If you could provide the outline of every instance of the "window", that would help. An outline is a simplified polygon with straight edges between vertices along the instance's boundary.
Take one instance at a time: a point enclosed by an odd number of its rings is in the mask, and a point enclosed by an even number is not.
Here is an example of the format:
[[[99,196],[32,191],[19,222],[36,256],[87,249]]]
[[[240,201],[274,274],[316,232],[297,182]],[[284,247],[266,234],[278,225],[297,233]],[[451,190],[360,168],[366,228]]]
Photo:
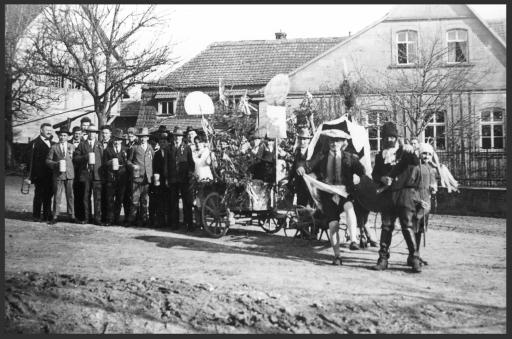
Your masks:
[[[47,76],[39,76],[35,81],[36,86],[54,87],[59,88],[64,88],[64,78],[60,76],[51,76],[45,75]]]
[[[169,100],[171,101],[167,101],[159,102],[158,105],[159,109],[158,110],[159,114],[164,115],[174,115],[175,113],[175,100]]]
[[[492,109],[488,109],[481,112],[481,149],[504,149],[504,110],[497,108]]]
[[[376,151],[380,150],[381,142],[381,127],[384,122],[388,121],[388,112],[384,111],[369,111],[368,114],[368,133],[369,137],[370,149]]]
[[[466,30],[460,29],[454,29],[447,32],[448,56],[448,63],[460,63],[468,61],[468,35]]]
[[[429,122],[425,130],[424,135],[424,142],[429,143],[433,140],[433,144],[437,150],[446,150],[446,131],[445,127],[446,123],[446,110],[441,111],[437,111],[429,117]]]
[[[397,61],[399,65],[414,64],[417,60],[417,31],[408,30],[404,31],[397,32]]]
[[[76,82],[72,80],[69,80],[69,89],[76,89],[80,90],[82,87],[81,85]],[[77,68],[70,67],[70,74],[79,74],[79,73]]]

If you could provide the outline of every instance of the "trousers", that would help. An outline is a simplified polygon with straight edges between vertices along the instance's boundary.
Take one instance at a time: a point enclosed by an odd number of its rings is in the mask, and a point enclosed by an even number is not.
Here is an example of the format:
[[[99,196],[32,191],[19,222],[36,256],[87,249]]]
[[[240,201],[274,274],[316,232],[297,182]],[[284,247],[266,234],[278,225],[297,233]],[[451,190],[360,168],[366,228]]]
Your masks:
[[[75,218],[74,209],[73,183],[74,179],[68,179],[66,180],[58,180],[54,181],[54,186],[53,188],[55,197],[53,203],[53,219],[56,220],[59,214],[60,204],[63,192],[65,192],[66,198],[67,210],[73,220]]]

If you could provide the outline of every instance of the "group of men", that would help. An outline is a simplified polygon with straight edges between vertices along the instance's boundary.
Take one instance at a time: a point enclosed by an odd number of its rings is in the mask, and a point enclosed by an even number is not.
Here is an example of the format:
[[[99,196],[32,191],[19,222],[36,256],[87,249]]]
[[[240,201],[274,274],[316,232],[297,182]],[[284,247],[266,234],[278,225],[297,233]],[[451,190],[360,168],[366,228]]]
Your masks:
[[[194,169],[191,146],[197,134],[190,126],[185,133],[182,128],[176,127],[172,133],[161,125],[156,135],[151,135],[145,127],[138,134],[132,126],[125,135],[121,129],[113,130],[108,124],[97,129],[86,116],[80,120],[80,125],[69,131],[65,126],[56,131],[59,139],[57,143],[52,142],[53,129],[49,123],[43,123],[40,128],[40,135],[29,144],[30,148],[26,162],[30,169],[29,181],[35,185],[33,205],[33,220],[55,224],[59,219],[62,196],[66,196],[67,210],[72,222],[84,224],[89,223],[105,226],[115,225],[132,226],[152,226],[157,227],[167,225],[174,229],[179,228],[179,198],[183,201],[183,221],[188,231],[193,231],[195,227],[192,216],[192,206],[193,200],[190,184]],[[124,211],[124,221],[119,220],[122,207]]]
[[[422,143],[416,149],[410,145],[399,143],[399,136],[395,123],[387,122],[382,127],[383,148],[376,156],[371,178],[378,186],[376,197],[379,201],[382,224],[381,228],[379,258],[374,270],[387,270],[392,236],[396,218],[400,222],[401,230],[409,251],[407,262],[414,272],[421,272],[421,266],[427,264],[419,255],[419,245],[428,219],[431,195],[437,191],[436,171],[430,164],[434,152],[432,146]],[[340,130],[321,131],[328,139],[329,149],[312,155],[311,160],[307,160],[306,154],[309,136],[307,132],[299,133],[299,146],[292,170],[298,205],[312,204],[310,192],[304,180],[304,174],[314,173],[317,179],[328,185],[346,187],[347,196],[319,189],[319,196],[322,213],[328,225],[331,243],[334,253],[333,265],[342,265],[338,232],[339,228],[340,213],[345,213],[348,228],[353,238],[357,224],[365,224],[369,210],[364,213],[357,213],[357,206],[361,210],[372,197],[362,196],[371,192],[355,188],[365,175],[365,170],[357,156],[346,151],[350,135]],[[353,250],[354,239],[350,246]],[[364,227],[360,227],[360,231],[364,232]],[[375,240],[369,239],[376,246]]]

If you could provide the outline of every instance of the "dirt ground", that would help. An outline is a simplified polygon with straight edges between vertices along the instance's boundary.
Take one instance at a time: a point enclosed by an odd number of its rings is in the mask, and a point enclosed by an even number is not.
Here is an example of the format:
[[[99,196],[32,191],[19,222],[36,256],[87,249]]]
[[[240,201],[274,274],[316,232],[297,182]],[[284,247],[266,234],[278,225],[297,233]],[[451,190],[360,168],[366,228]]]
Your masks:
[[[24,196],[19,193],[19,178],[6,177],[5,258],[5,294],[6,330],[10,333],[506,333],[506,219],[432,215],[426,246],[421,248],[421,255],[429,263],[420,274],[413,274],[405,264],[407,253],[401,233],[394,231],[389,270],[381,272],[371,270],[378,256],[376,247],[351,252],[346,246],[342,249],[343,266],[331,266],[332,252],[326,240],[311,243],[279,233],[271,235],[254,226],[236,226],[220,239],[209,238],[200,230],[193,234],[163,229],[103,227],[62,222],[52,226],[30,221],[31,195]],[[368,223],[379,226],[372,214]]]

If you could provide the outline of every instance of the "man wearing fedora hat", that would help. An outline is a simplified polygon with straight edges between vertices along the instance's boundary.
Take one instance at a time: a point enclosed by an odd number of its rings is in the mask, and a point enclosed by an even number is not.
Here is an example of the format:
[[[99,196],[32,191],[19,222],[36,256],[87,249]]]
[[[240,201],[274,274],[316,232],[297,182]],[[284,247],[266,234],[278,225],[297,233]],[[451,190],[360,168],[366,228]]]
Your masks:
[[[160,148],[155,151],[153,162],[153,181],[150,187],[150,195],[149,210],[151,222],[158,227],[162,227],[167,224],[169,216],[169,204],[167,200],[170,194],[169,190],[165,183],[166,181],[167,170],[168,144],[169,134],[165,126],[160,126],[157,136]]]
[[[80,144],[74,154],[74,161],[79,165],[79,178],[80,182],[83,186],[83,196],[82,196],[84,207],[84,219],[80,222],[84,224],[91,221],[98,225],[105,225],[102,221],[102,213],[101,204],[102,186],[104,179],[104,170],[102,165],[103,153],[103,148],[97,138],[99,131],[92,123],[87,130],[88,139]],[[93,198],[94,206],[94,213],[92,213],[91,202],[91,197]]]
[[[306,160],[307,156],[307,150],[310,141],[312,137],[309,132],[309,128],[301,128],[297,135],[297,140],[298,144],[294,155],[294,159],[289,175],[291,184],[297,197],[297,205],[306,206],[308,205],[312,207],[314,203],[308,188],[302,176],[297,173],[297,171],[299,164],[303,164]]]
[[[138,139],[136,135],[136,129],[133,127],[128,127],[127,132],[124,144],[127,154],[127,158],[130,158],[134,146],[138,144]],[[130,215],[130,211],[132,204],[132,190],[131,179],[129,179],[130,184],[126,187],[125,196],[125,200],[123,205],[125,218]]]
[[[390,254],[390,246],[395,223],[396,219],[399,218],[401,225],[403,235],[410,252],[414,252],[416,247],[416,241],[412,227],[412,220],[407,220],[399,216],[400,212],[395,203],[393,197],[403,188],[406,178],[403,174],[407,169],[409,165],[419,165],[419,160],[411,145],[400,145],[398,142],[398,131],[394,122],[386,122],[381,129],[381,135],[383,139],[383,149],[375,156],[375,164],[372,173],[372,179],[377,183],[381,184],[383,191],[379,196],[383,206],[381,212],[381,229],[379,257],[376,264],[373,268],[376,270],[384,270],[388,268],[388,261]],[[414,257],[413,270],[417,270],[420,265],[419,258]],[[400,177],[402,180],[395,180]]]
[[[127,161],[128,166],[131,168],[132,188],[132,204],[128,221],[128,225],[133,226],[135,225],[137,211],[140,205],[140,217],[139,224],[149,226],[149,194],[148,190],[153,174],[153,168],[152,164],[154,155],[153,147],[148,143],[150,135],[149,131],[147,127],[143,127],[140,134],[138,134],[140,141],[140,145],[135,145]]]
[[[179,200],[180,194],[183,204],[183,211],[184,221],[187,231],[193,231],[195,227],[193,223],[193,195],[191,190],[190,181],[194,173],[195,165],[193,160],[192,151],[189,145],[185,143],[183,139],[184,135],[182,128],[176,127],[173,132],[174,141],[168,145],[167,172],[167,181],[170,191],[170,202],[169,221],[171,229],[177,229],[179,222]]]
[[[341,265],[339,234],[338,235],[340,214],[346,212],[347,225],[351,230],[351,249],[355,244],[355,230],[357,226],[357,221],[353,205],[353,199],[352,194],[354,190],[354,174],[361,176],[365,175],[365,169],[357,157],[345,151],[348,144],[348,140],[352,137],[347,133],[339,129],[322,130],[322,134],[329,138],[329,148],[326,152],[322,152],[314,155],[311,159],[300,164],[297,170],[298,175],[303,176],[304,174],[314,172],[319,180],[330,185],[344,185],[348,194],[346,198],[319,190],[320,202],[322,206],[322,211],[325,216],[328,223],[331,243],[334,253],[333,265]],[[336,243],[333,235],[336,235]]]
[[[74,174],[73,161],[73,156],[74,148],[73,144],[68,143],[70,133],[67,127],[63,127],[57,132],[59,139],[59,143],[55,144],[51,147],[46,160],[47,165],[52,168],[53,174],[53,189],[54,193],[53,212],[53,217],[50,223],[55,224],[58,218],[62,194],[64,191],[66,195],[67,210],[70,215],[73,223],[75,221],[73,187]]]
[[[105,169],[105,179],[107,206],[106,226],[115,225],[120,225],[120,211],[124,201],[126,188],[128,185],[128,173],[126,168],[127,158],[126,150],[123,144],[123,131],[120,129],[116,129],[113,134],[113,143],[108,145],[103,154],[103,161]],[[125,212],[125,219],[126,217],[126,210]]]

